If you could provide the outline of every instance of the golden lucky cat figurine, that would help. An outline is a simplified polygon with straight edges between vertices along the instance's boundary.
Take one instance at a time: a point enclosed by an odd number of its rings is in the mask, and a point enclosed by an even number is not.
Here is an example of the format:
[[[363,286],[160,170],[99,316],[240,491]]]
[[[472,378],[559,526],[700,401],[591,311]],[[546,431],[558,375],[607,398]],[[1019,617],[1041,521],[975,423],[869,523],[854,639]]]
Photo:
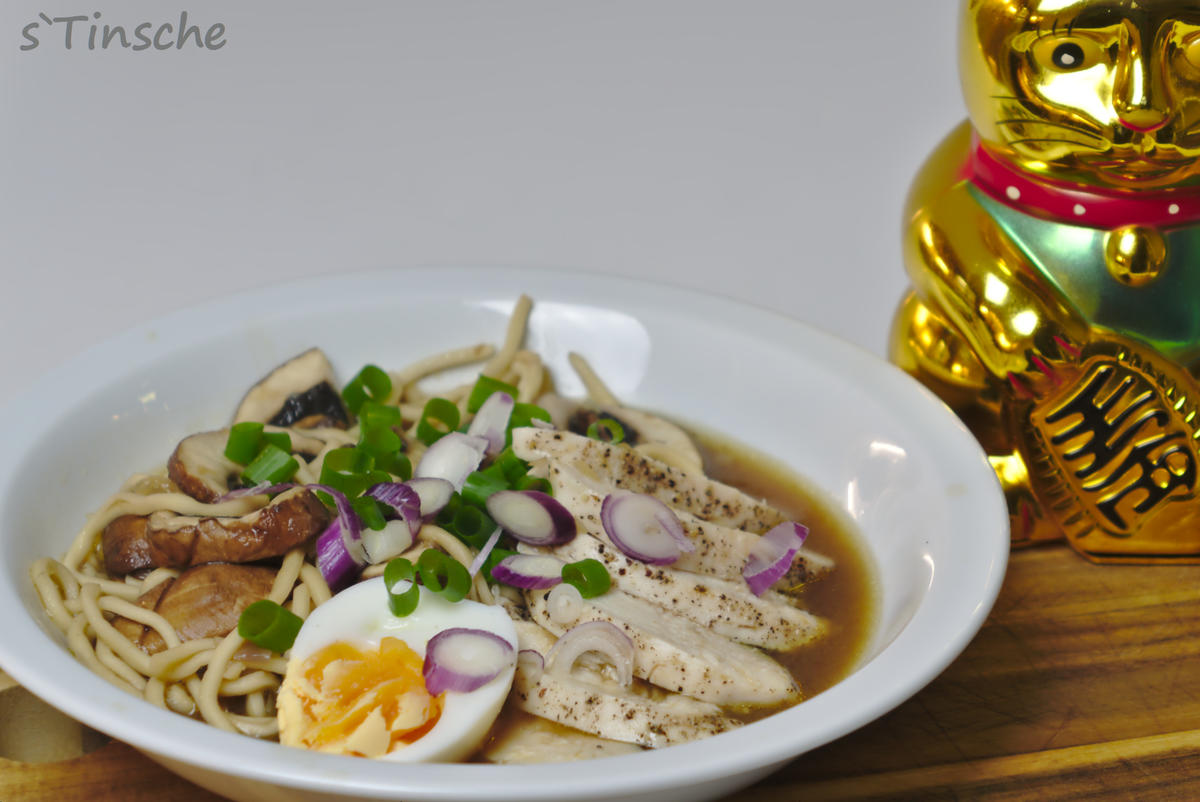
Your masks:
[[[1163,0],[966,0],[960,21],[960,70],[969,116],[929,157],[913,183],[905,215],[904,260],[914,288],[897,312],[891,339],[891,358],[941,396],[961,416],[983,445],[1007,495],[1014,546],[1064,538],[1079,552],[1095,562],[1200,562],[1200,226],[1200,3]]]

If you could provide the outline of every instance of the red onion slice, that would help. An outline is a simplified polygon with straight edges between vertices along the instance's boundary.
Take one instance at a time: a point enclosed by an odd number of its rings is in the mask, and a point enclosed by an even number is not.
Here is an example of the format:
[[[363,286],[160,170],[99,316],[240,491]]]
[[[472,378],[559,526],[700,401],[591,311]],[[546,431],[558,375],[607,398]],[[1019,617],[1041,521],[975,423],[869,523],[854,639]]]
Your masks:
[[[552,587],[562,582],[562,568],[565,564],[561,559],[548,555],[517,554],[508,556],[498,562],[491,571],[492,577],[498,581],[511,586],[524,589],[542,589]]]
[[[368,562],[374,566],[398,556],[411,547],[415,539],[415,535],[408,523],[401,519],[394,519],[387,522],[381,530],[364,529],[361,533],[361,540]]]
[[[542,546],[564,543],[573,539],[577,531],[574,517],[560,502],[544,492],[533,490],[503,490],[492,494],[486,501],[487,511],[491,518],[516,539],[527,544]]]
[[[447,691],[468,692],[478,689],[515,664],[516,654],[512,645],[497,634],[483,630],[464,628],[451,628],[438,633],[429,640],[423,667],[423,674],[428,691],[435,696]]]
[[[632,683],[635,651],[633,642],[626,633],[609,621],[588,621],[570,628],[558,639],[545,657],[546,669],[551,675],[564,676],[569,675],[576,662],[587,652],[596,652],[615,669],[617,683],[626,687]]]
[[[438,513],[446,506],[455,490],[453,484],[447,480],[434,477],[412,478],[406,483],[420,498],[420,517],[428,518]]]
[[[796,554],[808,535],[808,528],[795,522],[784,522],[763,534],[750,550],[742,574],[753,595],[760,596],[788,571]]]
[[[507,393],[498,391],[492,393],[482,404],[467,430],[469,436],[484,437],[488,442],[487,455],[495,455],[505,447],[506,433],[515,403],[513,397]]]
[[[336,519],[316,539],[316,565],[331,591],[336,592],[348,586],[358,575],[366,560],[365,553],[361,562],[355,559],[347,548],[340,521]],[[362,544],[358,543],[358,548],[362,550]]]
[[[331,590],[341,589],[353,578],[354,570],[345,566],[345,559],[352,561],[356,569],[367,564],[367,557],[361,541],[361,521],[342,492],[328,485],[309,484],[308,489],[323,491],[333,498],[337,511],[337,517],[317,539],[317,564]],[[344,557],[338,553],[333,542],[335,538],[340,540]],[[324,548],[324,561],[321,553]]]
[[[472,436],[458,432],[450,432],[439,439],[427,449],[413,472],[416,478],[440,478],[450,481],[456,491],[461,491],[467,476],[477,469],[484,456],[489,444],[485,438]]]
[[[468,573],[473,579],[478,573],[495,547],[503,531],[501,527],[497,526],[489,537],[481,550],[477,553],[468,569]]]
[[[543,656],[538,651],[531,649],[521,649],[517,655],[517,670],[526,676],[530,682],[537,682],[541,677],[544,672],[545,665]]]
[[[649,495],[621,490],[606,495],[601,506],[601,523],[612,543],[629,557],[648,564],[665,565],[675,562],[682,552],[692,552],[694,548],[673,511],[665,503]]]
[[[273,495],[298,486],[294,483],[283,483],[277,484],[263,483],[250,488],[243,488],[230,491],[217,498],[215,503],[220,503],[225,501],[248,496],[257,495]]]
[[[414,537],[421,527],[421,497],[408,485],[404,483],[385,482],[374,485],[365,491],[364,495],[375,499],[392,508],[407,525]]]

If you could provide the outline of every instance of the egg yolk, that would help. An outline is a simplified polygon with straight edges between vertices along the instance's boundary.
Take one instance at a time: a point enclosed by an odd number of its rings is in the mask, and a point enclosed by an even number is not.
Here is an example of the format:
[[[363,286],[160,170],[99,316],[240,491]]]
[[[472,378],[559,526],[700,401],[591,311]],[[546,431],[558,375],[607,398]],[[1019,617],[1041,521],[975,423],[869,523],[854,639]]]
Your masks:
[[[281,743],[317,750],[376,758],[403,744],[415,742],[435,725],[442,712],[443,696],[431,696],[426,688],[422,672],[423,661],[406,643],[394,637],[384,637],[377,649],[361,649],[350,643],[334,642],[315,652],[300,664],[294,678],[290,666],[280,701],[297,713],[281,733]],[[286,702],[283,697],[290,692],[295,698]]]

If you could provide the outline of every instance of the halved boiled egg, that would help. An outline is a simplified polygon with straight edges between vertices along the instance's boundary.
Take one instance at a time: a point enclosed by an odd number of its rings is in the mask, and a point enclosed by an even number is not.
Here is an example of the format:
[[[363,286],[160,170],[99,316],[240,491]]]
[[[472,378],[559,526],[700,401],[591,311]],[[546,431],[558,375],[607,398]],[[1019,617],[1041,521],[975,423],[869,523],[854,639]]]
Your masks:
[[[349,587],[313,611],[303,625],[293,645],[277,703],[281,744],[321,751],[378,758],[398,762],[454,762],[470,756],[480,745],[503,705],[514,676],[517,638],[514,625],[504,609],[467,600],[452,603],[421,586],[419,603],[414,613],[400,619],[390,612],[384,580],[380,577]],[[451,659],[468,666],[490,662],[504,668],[470,691],[428,689],[423,670],[430,641],[443,641]],[[439,675],[455,671],[452,666],[436,666]],[[403,592],[406,583],[400,583],[394,590]]]

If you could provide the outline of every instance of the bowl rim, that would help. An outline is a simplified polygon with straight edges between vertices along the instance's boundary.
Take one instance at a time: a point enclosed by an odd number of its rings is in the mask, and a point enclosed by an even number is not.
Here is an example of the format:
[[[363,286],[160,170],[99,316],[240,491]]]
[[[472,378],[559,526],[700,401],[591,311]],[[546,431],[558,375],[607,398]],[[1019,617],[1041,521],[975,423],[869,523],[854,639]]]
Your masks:
[[[938,572],[909,623],[872,658],[835,686],[798,706],[740,729],[668,749],[673,759],[664,765],[660,752],[646,752],[579,763],[506,766],[472,764],[429,764],[409,767],[399,776],[391,764],[325,755],[315,762],[309,753],[247,738],[146,705],[137,712],[150,726],[144,729],[100,704],[106,689],[132,699],[72,659],[81,674],[66,699],[52,673],[38,670],[37,659],[66,651],[28,616],[20,615],[0,645],[0,665],[19,683],[51,704],[70,702],[69,715],[148,754],[245,779],[319,792],[377,798],[552,800],[562,798],[591,798],[597,789],[588,782],[602,775],[604,796],[653,792],[766,769],[849,733],[888,712],[927,685],[957,657],[979,630],[1001,590],[1009,552],[1008,520],[998,480],[973,436],[938,398],[898,369],[853,343],[767,308],[676,285],[584,271],[509,267],[439,266],[385,269],[321,276],[240,291],[161,315],[89,347],[43,375],[1,407],[0,420],[35,420],[46,416],[45,402],[70,386],[92,388],[113,377],[105,368],[114,364],[139,364],[210,339],[203,327],[185,325],[215,312],[253,308],[257,302],[303,297],[334,285],[371,287],[408,281],[447,288],[472,287],[471,295],[515,296],[514,287],[549,288],[548,296],[575,294],[580,288],[597,287],[690,304],[701,313],[733,312],[753,316],[764,331],[786,334],[821,348],[830,360],[868,371],[887,393],[888,401],[914,427],[933,427],[981,506],[972,537],[951,540],[947,560],[958,561],[959,574]],[[0,504],[4,503],[24,454],[42,432],[36,425],[17,431],[11,425],[0,429],[0,443],[17,458],[0,463]],[[836,722],[812,732],[787,733],[788,716],[801,708],[816,720]],[[0,603],[24,607],[15,589],[0,581]],[[861,689],[876,689],[873,696],[858,697],[850,715],[837,705]],[[536,772],[541,791],[526,781],[509,786],[507,781]],[[180,728],[180,737],[164,739],[158,735],[158,725]],[[235,768],[227,765],[232,754],[245,756]],[[897,672],[893,662],[921,668]],[[32,646],[34,660],[19,652]]]

